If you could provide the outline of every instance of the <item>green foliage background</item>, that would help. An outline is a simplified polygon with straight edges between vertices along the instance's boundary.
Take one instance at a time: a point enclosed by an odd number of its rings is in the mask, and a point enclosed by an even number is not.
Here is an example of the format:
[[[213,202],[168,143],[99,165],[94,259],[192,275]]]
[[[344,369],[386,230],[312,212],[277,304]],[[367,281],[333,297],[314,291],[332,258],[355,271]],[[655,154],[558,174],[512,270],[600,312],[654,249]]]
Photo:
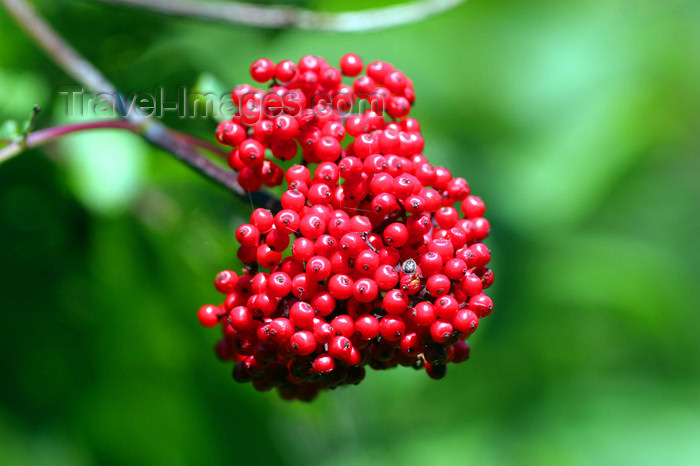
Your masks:
[[[700,3],[687,0],[475,1],[419,24],[364,35],[273,31],[168,18],[91,2],[41,0],[39,9],[71,42],[126,92],[148,92],[157,84],[167,89],[248,82],[247,66],[261,55],[277,60],[315,53],[335,62],[345,51],[391,62],[413,79],[418,99],[414,114],[422,122],[427,157],[469,180],[474,193],[486,199],[492,230],[495,310],[472,338],[472,359],[437,382],[409,369],[370,374],[360,386],[336,390],[310,404],[288,403],[233,382],[211,351],[217,333],[198,326],[195,309],[218,298],[211,281],[219,270],[236,266],[233,230],[251,212],[248,206],[131,135],[111,131],[76,136],[22,155],[0,167],[0,464],[462,464],[696,464],[700,461],[699,214]],[[39,128],[67,120],[60,85],[76,84],[43,55],[2,10],[0,22],[0,120],[26,118],[35,102],[44,106]],[[212,139],[214,121],[180,120],[167,115],[167,124]],[[344,10],[346,2],[309,2],[311,9]],[[367,0],[353,3],[355,9],[378,4]]]

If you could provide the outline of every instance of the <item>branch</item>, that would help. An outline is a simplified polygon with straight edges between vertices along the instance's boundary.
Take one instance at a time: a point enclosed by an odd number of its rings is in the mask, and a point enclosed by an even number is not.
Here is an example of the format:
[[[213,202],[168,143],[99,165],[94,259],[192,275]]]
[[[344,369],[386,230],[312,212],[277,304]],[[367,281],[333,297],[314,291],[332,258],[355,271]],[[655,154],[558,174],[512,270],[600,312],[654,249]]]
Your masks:
[[[108,121],[103,121],[73,124],[58,126],[25,134],[21,140],[12,142],[4,147],[0,148],[0,163],[2,163],[27,149],[39,146],[55,140],[65,135],[85,130],[113,128],[126,129],[134,132],[138,132],[137,127],[127,121],[117,120],[110,120]]]
[[[112,104],[116,106],[117,89],[94,66],[77,52],[60,36],[50,26],[25,0],[0,0],[17,22],[34,39],[57,64],[84,86],[93,92],[107,95]],[[247,200],[249,195],[239,184],[235,173],[221,168],[196,151],[191,144],[193,137],[184,138],[181,133],[174,132],[161,123],[148,118],[139,112],[127,112],[120,115],[132,126],[131,130],[139,134],[150,143],[167,151],[202,175],[222,185],[242,198]],[[253,193],[253,201],[261,206],[275,211],[280,201],[265,191]],[[11,157],[15,149],[9,149],[10,145],[1,151]],[[206,142],[199,142],[198,147],[211,148]]]
[[[210,21],[240,24],[264,28],[296,28],[310,30],[341,32],[359,32],[385,29],[417,22],[455,7],[468,0],[425,0],[392,6],[353,12],[334,13],[316,12],[291,6],[267,6],[244,3],[183,0],[98,0],[105,3],[116,4],[140,8],[163,14]]]

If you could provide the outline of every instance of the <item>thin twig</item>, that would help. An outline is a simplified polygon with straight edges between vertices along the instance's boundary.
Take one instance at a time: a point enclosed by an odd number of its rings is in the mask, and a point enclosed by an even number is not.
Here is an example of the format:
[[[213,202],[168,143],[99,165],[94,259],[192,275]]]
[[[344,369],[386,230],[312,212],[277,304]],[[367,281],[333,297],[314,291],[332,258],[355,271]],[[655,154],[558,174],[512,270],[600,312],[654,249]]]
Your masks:
[[[99,93],[116,105],[117,89],[94,66],[76,51],[37,14],[33,7],[24,0],[0,0],[15,19],[57,64],[84,86],[95,93]],[[136,128],[138,133],[150,143],[167,151],[202,175],[220,184],[248,201],[249,194],[239,185],[236,173],[224,169],[197,152],[187,139],[180,136],[161,123],[145,116],[141,112],[133,111],[121,115],[125,120]],[[260,206],[275,210],[279,204],[279,200],[265,191],[260,191],[253,194],[253,201]]]
[[[24,132],[20,141],[15,141],[9,140],[5,146],[0,148],[0,164],[28,149],[36,147],[53,141],[68,134],[90,130],[101,129],[124,129],[139,134],[141,128],[128,121],[122,120],[102,120],[98,121],[63,125],[32,132]],[[227,157],[227,153],[219,147],[213,144],[195,137],[186,133],[171,130],[171,133],[178,138],[192,145],[210,152],[224,159]]]
[[[277,5],[269,6],[235,2],[223,2],[180,0],[98,0],[104,3],[116,4],[145,9],[158,13],[203,20],[247,25],[264,28],[293,28],[339,32],[359,32],[385,29],[414,23],[448,10],[468,0],[423,0],[392,6],[352,12],[332,13],[311,11],[292,6]]]
[[[133,132],[138,133],[138,128],[131,123],[123,120],[108,120],[106,121],[101,121],[70,124],[53,127],[29,133],[23,136],[22,140],[13,142],[4,147],[0,148],[0,164],[27,149],[33,148],[53,141],[68,134],[96,129],[125,129]]]
[[[200,148],[205,150],[215,155],[224,160],[227,160],[228,156],[228,152],[217,145],[196,137],[187,133],[181,132],[176,130],[170,129],[171,133],[187,143],[192,146]]]

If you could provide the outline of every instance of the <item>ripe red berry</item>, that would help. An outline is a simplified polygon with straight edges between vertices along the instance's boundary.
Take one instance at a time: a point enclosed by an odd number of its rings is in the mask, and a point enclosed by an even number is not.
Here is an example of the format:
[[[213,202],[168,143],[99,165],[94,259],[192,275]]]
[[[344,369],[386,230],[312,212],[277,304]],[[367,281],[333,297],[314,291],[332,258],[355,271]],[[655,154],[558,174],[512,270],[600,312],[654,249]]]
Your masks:
[[[458,310],[454,316],[453,323],[455,329],[467,336],[473,333],[476,329],[478,327],[479,321],[477,314],[468,308]]]
[[[453,328],[452,324],[445,320],[436,320],[431,324],[430,329],[430,335],[433,340],[437,343],[442,344],[447,343],[452,337]]]
[[[275,342],[282,343],[289,341],[294,332],[294,326],[290,320],[286,318],[282,317],[274,318],[270,323],[269,333],[271,337]]]
[[[250,69],[251,75],[255,81],[262,83],[269,81],[274,76],[275,72],[275,66],[273,62],[268,59],[262,58],[257,60],[252,64]]]
[[[446,276],[442,274],[434,274],[429,276],[426,284],[427,290],[431,296],[436,297],[442,296],[446,294],[450,291],[451,287],[451,283],[450,279]]]
[[[223,294],[227,294],[235,292],[238,276],[235,272],[229,270],[225,270],[216,275],[215,281],[215,286],[218,291]]]
[[[469,308],[476,313],[479,318],[486,317],[492,312],[493,308],[493,303],[491,299],[486,294],[480,293],[469,298]]]
[[[420,340],[418,335],[414,332],[404,335],[401,340],[399,348],[402,353],[408,356],[416,356],[422,352],[424,348],[424,346],[420,344]]]
[[[292,294],[299,299],[308,300],[313,297],[318,289],[318,282],[313,279],[312,277],[305,273],[300,273],[292,278]]]
[[[370,340],[376,337],[379,333],[380,325],[378,320],[373,316],[369,315],[365,315],[358,318],[355,323],[355,329],[358,336],[363,340]]]
[[[284,60],[276,65],[275,70],[275,78],[279,81],[283,83],[291,81],[295,78],[297,73],[297,69],[296,65],[293,61],[289,60]]]
[[[216,138],[219,142],[233,147],[237,147],[245,140],[247,135],[246,130],[242,126],[231,121],[223,121],[217,127],[216,134]]]
[[[380,321],[380,332],[383,338],[389,341],[399,341],[407,329],[402,318],[396,315],[385,315]]]
[[[327,355],[319,355],[313,362],[312,367],[314,372],[318,374],[327,374],[331,372],[335,367],[335,363],[333,358]]]
[[[311,239],[304,237],[300,237],[293,242],[291,250],[292,256],[296,260],[304,262],[313,257],[314,253],[314,243]]]
[[[392,266],[385,264],[374,266],[374,272],[374,280],[381,291],[388,291],[394,289],[398,283],[400,278],[398,272]],[[377,264],[379,264],[379,255],[375,253],[377,260]]]
[[[309,329],[313,329],[313,320],[315,316],[314,308],[308,303],[303,301],[299,301],[291,306],[289,313],[289,318],[294,325],[299,328]]]
[[[321,218],[317,215],[307,215],[302,218],[299,223],[299,229],[302,235],[310,239],[316,239],[324,233],[326,229],[326,222]]]
[[[332,357],[339,360],[343,361],[347,360],[350,356],[353,347],[349,339],[344,336],[340,335],[334,337],[331,341],[328,346],[328,354]]]
[[[220,317],[224,315],[221,311],[217,306],[209,305],[205,305],[200,308],[198,312],[198,317],[201,324],[206,327],[213,327],[218,325]]]
[[[314,309],[315,312],[318,316],[325,317],[331,314],[335,310],[336,306],[336,301],[334,297],[327,291],[323,291],[318,293],[312,298],[310,303]]]
[[[292,116],[284,114],[281,114],[274,119],[272,133],[274,137],[279,140],[288,140],[294,138],[298,133],[299,129],[299,125],[296,119]]]
[[[361,58],[355,54],[349,53],[343,56],[340,61],[340,68],[342,72],[345,76],[351,77],[355,77],[361,73],[363,68],[363,64]]]
[[[330,323],[334,330],[337,335],[342,335],[348,338],[351,338],[355,332],[355,327],[354,320],[350,316],[346,315],[339,315],[332,319]]]
[[[250,167],[254,167],[263,163],[265,156],[265,148],[261,143],[254,139],[246,139],[241,144],[239,148],[239,155],[242,162]]]
[[[403,313],[408,307],[409,302],[408,295],[402,291],[398,289],[392,289],[384,295],[382,304],[387,313],[397,315]]]
[[[294,353],[299,355],[306,356],[311,354],[315,351],[317,343],[313,333],[307,330],[300,330],[302,331],[295,332],[290,339],[291,346]]]
[[[321,256],[315,256],[308,260],[305,268],[307,276],[316,281],[319,282],[324,280],[330,276],[332,270],[331,267],[331,263],[329,259],[325,257]]]
[[[377,81],[382,83],[386,75],[394,70],[393,66],[387,63],[380,61],[373,61],[367,65],[367,74]]]
[[[482,200],[478,197],[473,195],[466,197],[462,203],[461,208],[462,211],[467,218],[473,218],[482,217],[485,212],[485,206]]]
[[[348,275],[338,273],[332,276],[328,282],[328,289],[331,295],[336,299],[340,299],[342,300],[350,298],[353,294],[354,290],[354,282]]]
[[[298,213],[290,209],[286,209],[279,212],[275,217],[275,226],[282,231],[289,234],[294,233],[298,229],[300,220]]]
[[[357,280],[354,285],[353,296],[358,302],[363,303],[368,303],[373,301],[377,297],[379,289],[375,281],[371,279],[367,278],[362,278]]]
[[[238,332],[250,332],[254,330],[256,326],[256,322],[252,314],[248,308],[244,306],[236,306],[229,312],[229,320],[232,327]]]
[[[250,247],[258,245],[260,240],[260,230],[256,227],[250,224],[243,224],[237,228],[236,233],[236,239],[242,246],[246,246]]]

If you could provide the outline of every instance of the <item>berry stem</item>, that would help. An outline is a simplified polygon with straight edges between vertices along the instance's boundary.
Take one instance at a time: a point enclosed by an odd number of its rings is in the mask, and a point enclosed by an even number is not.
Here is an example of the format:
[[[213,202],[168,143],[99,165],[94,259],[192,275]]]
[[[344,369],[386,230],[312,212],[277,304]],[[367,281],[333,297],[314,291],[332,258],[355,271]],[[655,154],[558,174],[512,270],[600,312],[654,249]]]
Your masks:
[[[159,122],[145,116],[140,111],[120,112],[123,119],[106,122],[84,123],[53,128],[29,134],[18,144],[13,143],[0,150],[0,162],[18,154],[26,147],[47,142],[70,132],[107,127],[127,129],[139,135],[150,143],[165,150],[202,175],[218,183],[247,201],[250,195],[239,185],[237,175],[217,165],[199,153],[194,147],[202,148],[225,157],[223,152],[211,144],[191,136],[176,132]],[[66,41],[24,0],[0,0],[14,19],[61,68],[92,92],[98,93],[113,101],[114,108],[119,108],[116,100],[119,94],[115,86],[96,68]],[[265,191],[260,191],[250,194],[251,201],[260,207],[278,211],[279,200]]]
[[[339,32],[355,32],[386,29],[417,22],[455,7],[468,0],[422,0],[387,7],[368,9],[362,11],[333,13],[312,11],[292,6],[282,5],[263,5],[235,2],[226,3],[209,1],[175,0],[99,0],[105,3],[115,4],[144,9],[163,14],[201,20],[240,24],[264,28],[292,28]]]

